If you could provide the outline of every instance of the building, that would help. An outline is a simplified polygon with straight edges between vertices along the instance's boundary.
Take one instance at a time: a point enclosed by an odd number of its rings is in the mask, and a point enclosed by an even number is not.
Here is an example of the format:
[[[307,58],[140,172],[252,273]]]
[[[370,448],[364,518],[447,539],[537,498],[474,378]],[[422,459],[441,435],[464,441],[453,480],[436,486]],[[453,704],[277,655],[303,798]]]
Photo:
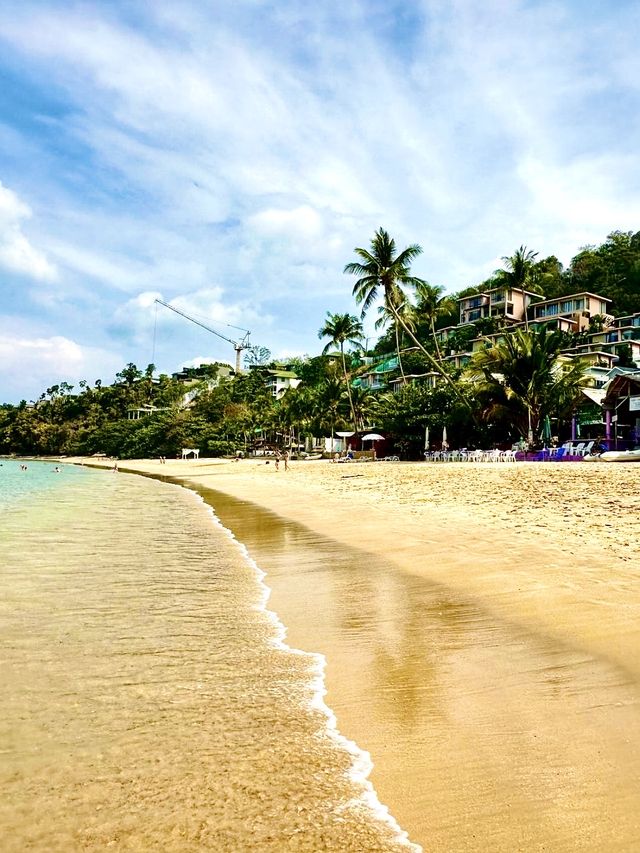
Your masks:
[[[375,365],[373,359],[367,358],[366,360],[371,362],[370,366],[357,377],[353,380],[352,385],[358,387],[371,391],[376,391],[386,389],[389,385],[389,381],[390,375],[395,373],[399,367],[399,361],[397,355],[388,355],[386,356],[381,356],[379,361]]]
[[[601,317],[605,325],[613,321],[614,317],[608,313],[608,308],[612,300],[587,292],[582,292],[557,298],[539,301],[533,305],[529,311],[529,318],[532,323],[540,323],[551,324],[551,328],[561,328],[553,323],[562,319],[570,326],[569,331],[581,332],[588,329],[592,318]]]
[[[608,446],[615,447],[634,447],[640,443],[640,370],[618,368],[614,368],[611,378],[605,389],[602,407],[604,411],[605,435]]]
[[[516,323],[524,320],[526,312],[535,300],[541,299],[540,295],[519,288],[503,287],[496,287],[483,292],[459,298],[459,325],[469,324],[490,317],[498,317],[508,322]]]
[[[282,368],[265,369],[265,386],[275,399],[280,399],[287,390],[291,388],[297,388],[301,381],[293,371]]]

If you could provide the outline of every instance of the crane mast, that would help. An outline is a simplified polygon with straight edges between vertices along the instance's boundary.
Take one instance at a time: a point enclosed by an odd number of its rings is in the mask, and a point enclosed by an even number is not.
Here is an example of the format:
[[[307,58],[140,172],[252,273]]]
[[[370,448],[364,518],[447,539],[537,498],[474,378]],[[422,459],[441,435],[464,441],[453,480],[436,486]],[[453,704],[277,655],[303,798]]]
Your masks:
[[[236,354],[235,361],[235,370],[237,375],[241,372],[240,363],[242,351],[250,347],[249,339],[250,331],[243,329],[239,330],[246,332],[241,341],[235,341],[210,327],[204,323],[191,316],[179,309],[160,299],[156,298],[155,302],[169,309],[179,315],[231,344],[234,348]]]

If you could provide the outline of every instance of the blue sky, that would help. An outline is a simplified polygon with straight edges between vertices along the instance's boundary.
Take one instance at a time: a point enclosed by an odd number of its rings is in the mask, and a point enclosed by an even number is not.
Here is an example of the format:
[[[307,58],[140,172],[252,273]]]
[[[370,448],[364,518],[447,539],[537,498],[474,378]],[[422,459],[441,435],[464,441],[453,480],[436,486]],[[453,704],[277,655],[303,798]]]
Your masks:
[[[420,2],[253,0],[53,3],[3,0],[0,15],[0,401],[32,399],[55,381],[108,380],[129,361],[170,372],[200,359],[234,360],[232,347],[154,304],[156,296],[202,318],[250,329],[252,342],[269,348],[276,357],[316,353],[323,347],[316,336],[327,312],[357,312],[342,268],[381,225],[391,232],[400,247],[417,241],[425,250],[413,270],[450,291],[481,281],[521,244],[567,263],[582,245],[601,242],[612,229],[640,229],[640,6],[634,2],[517,2],[513,0],[424,0]]]

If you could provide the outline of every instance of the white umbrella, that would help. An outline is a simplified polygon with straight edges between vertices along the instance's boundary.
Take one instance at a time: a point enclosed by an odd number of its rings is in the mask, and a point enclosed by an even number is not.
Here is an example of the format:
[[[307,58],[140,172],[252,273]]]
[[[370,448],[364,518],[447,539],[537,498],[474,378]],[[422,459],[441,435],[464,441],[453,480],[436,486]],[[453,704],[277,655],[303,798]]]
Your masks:
[[[355,433],[352,431],[340,431],[336,432],[336,435],[340,437],[347,438],[353,436]]]
[[[444,449],[448,449],[447,433],[447,429],[445,425],[443,428],[442,443],[442,448]]]
[[[425,450],[429,450],[430,438],[430,431],[428,425],[425,429],[425,442],[424,446]]]
[[[364,441],[375,441],[384,440],[384,437],[378,434],[372,433],[370,433],[364,436],[363,436],[361,440]]]

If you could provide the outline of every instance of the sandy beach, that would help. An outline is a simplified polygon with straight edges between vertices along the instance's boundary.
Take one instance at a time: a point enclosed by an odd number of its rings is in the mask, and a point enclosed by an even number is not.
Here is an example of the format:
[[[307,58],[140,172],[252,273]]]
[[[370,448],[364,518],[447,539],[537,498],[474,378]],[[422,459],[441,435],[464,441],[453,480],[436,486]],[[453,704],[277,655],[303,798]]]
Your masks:
[[[639,503],[640,465],[572,464],[452,464],[292,462],[287,472],[261,460],[150,461],[120,462],[120,469],[173,478],[201,492],[263,570],[272,593],[269,604],[287,628],[289,645],[326,655],[327,704],[335,711],[340,731],[370,752],[374,767],[371,778],[380,798],[412,839],[432,851],[632,850],[640,844],[640,522]]]

